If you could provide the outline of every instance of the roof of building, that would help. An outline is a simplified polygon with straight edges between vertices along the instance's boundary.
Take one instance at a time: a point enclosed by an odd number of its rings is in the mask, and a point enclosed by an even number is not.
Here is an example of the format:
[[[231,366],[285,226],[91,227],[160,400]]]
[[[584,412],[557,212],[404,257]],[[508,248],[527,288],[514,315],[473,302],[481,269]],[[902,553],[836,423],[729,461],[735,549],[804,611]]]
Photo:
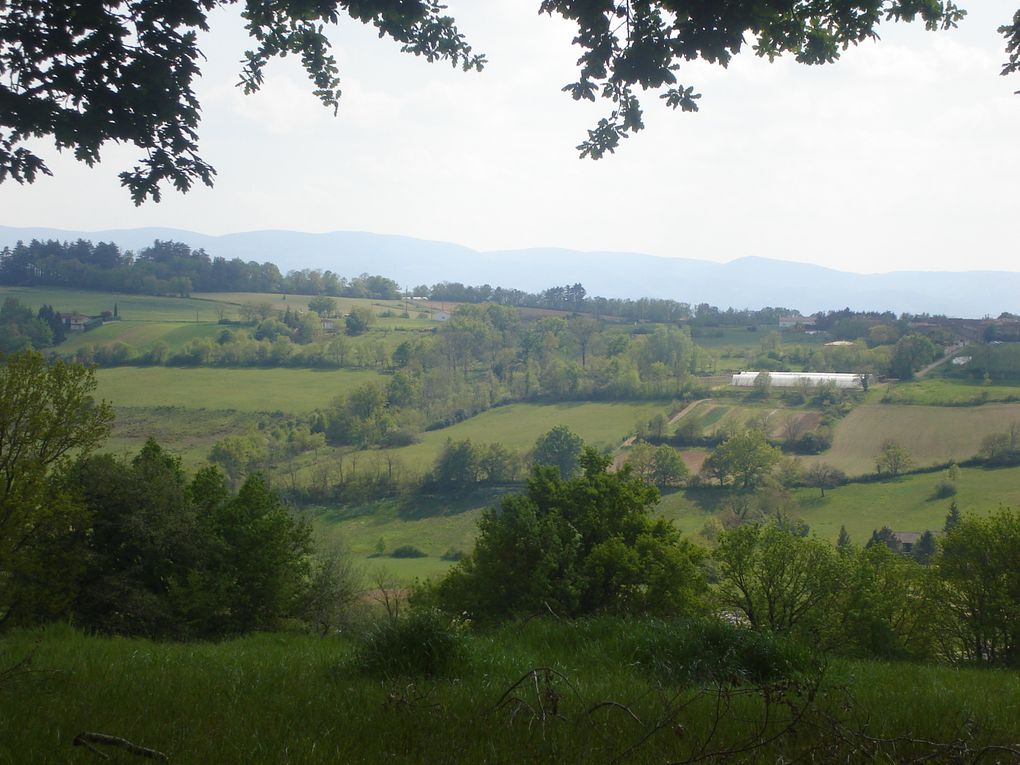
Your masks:
[[[896,541],[902,544],[915,544],[922,535],[922,532],[894,531],[892,535]]]

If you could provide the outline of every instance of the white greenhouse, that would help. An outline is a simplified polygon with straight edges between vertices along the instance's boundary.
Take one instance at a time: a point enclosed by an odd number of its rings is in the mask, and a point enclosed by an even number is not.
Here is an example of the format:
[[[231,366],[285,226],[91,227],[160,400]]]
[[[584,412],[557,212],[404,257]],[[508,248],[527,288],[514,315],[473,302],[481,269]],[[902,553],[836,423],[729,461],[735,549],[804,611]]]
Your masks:
[[[804,381],[809,385],[814,386],[824,383],[832,383],[839,389],[863,388],[862,375],[853,373],[795,372],[773,372],[765,372],[769,378],[770,385],[776,387],[793,387]],[[734,374],[732,378],[732,385],[739,387],[753,387],[757,378],[761,372],[749,371]]]

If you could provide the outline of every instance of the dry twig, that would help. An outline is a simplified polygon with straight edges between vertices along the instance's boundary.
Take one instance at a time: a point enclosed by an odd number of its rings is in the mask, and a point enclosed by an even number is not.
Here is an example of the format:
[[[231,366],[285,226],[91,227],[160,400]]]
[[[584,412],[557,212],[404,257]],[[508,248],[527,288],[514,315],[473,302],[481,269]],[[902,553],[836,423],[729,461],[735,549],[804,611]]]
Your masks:
[[[76,736],[73,742],[73,746],[83,746],[108,760],[110,757],[92,745],[96,744],[119,747],[137,756],[154,760],[169,761],[168,755],[160,751],[135,744],[121,737],[95,732],[82,732]]]

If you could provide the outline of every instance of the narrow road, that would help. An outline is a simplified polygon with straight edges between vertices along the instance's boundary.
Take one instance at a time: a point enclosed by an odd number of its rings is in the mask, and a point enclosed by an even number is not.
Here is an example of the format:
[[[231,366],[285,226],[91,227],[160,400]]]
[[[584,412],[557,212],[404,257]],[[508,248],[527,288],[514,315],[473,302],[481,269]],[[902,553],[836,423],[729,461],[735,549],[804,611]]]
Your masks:
[[[946,349],[943,356],[927,366],[915,373],[915,379],[924,377],[928,372],[952,359],[958,351],[964,347],[964,343],[960,342],[954,344]]]
[[[672,425],[695,408],[695,407],[710,399],[699,399],[690,403],[668,420],[668,425]],[[613,470],[619,470],[625,462],[626,454],[618,453],[613,460]],[[636,440],[636,435],[632,435],[623,441],[618,448],[618,451],[633,446]]]

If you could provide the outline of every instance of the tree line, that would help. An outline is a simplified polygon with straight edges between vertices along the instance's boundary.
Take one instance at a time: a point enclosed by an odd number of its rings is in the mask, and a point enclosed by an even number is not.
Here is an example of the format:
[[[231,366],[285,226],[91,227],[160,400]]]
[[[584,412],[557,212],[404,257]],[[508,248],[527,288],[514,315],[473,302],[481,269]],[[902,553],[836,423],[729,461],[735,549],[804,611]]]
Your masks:
[[[122,250],[116,244],[78,239],[74,242],[33,240],[0,250],[0,284],[16,286],[58,286],[155,295],[189,296],[193,291],[287,293],[381,299],[395,299],[401,294],[395,281],[381,276],[365,274],[349,279],[328,271],[305,269],[282,274],[275,264],[211,256],[202,249],[192,249],[184,243],[158,240],[136,253]]]

